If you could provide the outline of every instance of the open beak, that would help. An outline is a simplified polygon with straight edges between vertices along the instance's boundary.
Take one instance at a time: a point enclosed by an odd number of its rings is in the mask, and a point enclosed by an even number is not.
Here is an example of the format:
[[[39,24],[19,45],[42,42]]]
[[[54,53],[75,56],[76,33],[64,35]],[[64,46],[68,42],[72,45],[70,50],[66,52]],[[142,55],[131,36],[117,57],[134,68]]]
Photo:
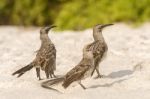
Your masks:
[[[102,28],[113,25],[115,24],[104,24],[104,26],[103,24],[101,28]]]

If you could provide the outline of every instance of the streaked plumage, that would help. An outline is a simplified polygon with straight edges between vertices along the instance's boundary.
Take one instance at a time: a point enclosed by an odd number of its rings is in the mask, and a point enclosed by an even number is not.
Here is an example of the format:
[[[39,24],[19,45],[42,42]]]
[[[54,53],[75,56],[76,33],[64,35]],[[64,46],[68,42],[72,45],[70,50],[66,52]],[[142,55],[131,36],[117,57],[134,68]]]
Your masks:
[[[86,46],[86,49],[93,52],[94,60],[95,69],[94,70],[92,73],[92,76],[94,72],[96,69],[96,71],[98,75],[98,77],[102,77],[102,76],[99,72],[99,64],[105,57],[107,53],[108,49],[107,45],[104,39],[102,34],[102,30],[104,27],[112,25],[112,24],[101,25],[97,24],[99,25],[94,26],[93,31],[94,42],[91,43]]]
[[[48,33],[50,29],[55,27],[57,26],[52,26],[48,27],[45,27],[40,30],[41,48],[40,46],[40,48],[37,52],[36,57],[30,64],[18,70],[11,75],[15,75],[18,74],[18,78],[19,77],[27,71],[33,68],[34,67],[36,68],[37,76],[39,79],[39,80],[41,79],[40,74],[40,69],[44,71],[45,71],[46,76],[48,79],[50,75],[50,77],[54,76],[55,78],[54,71],[55,69],[56,71],[56,50],[54,44],[53,44],[48,36]]]
[[[83,53],[83,57],[81,61],[80,61],[78,65],[77,65],[72,69],[68,72],[67,71],[66,75],[61,78],[57,78],[53,80],[51,80],[44,82],[40,85],[42,85],[42,87],[50,89],[53,89],[49,86],[57,83],[63,82],[62,86],[65,88],[66,88],[72,83],[76,81],[81,85],[81,87],[85,89],[85,87],[81,84],[81,80],[82,80],[90,76],[91,76],[91,74],[94,68],[94,60],[93,55],[91,51],[87,51],[84,47]]]
[[[94,60],[93,55],[91,51],[87,51],[84,47],[83,53],[83,57],[79,64],[77,65],[72,69],[65,75],[64,80],[62,86],[65,88],[67,88],[72,82],[77,81],[78,81],[81,86],[81,87],[85,89],[85,87],[81,84],[81,80],[87,77],[91,76],[91,74],[94,68]]]

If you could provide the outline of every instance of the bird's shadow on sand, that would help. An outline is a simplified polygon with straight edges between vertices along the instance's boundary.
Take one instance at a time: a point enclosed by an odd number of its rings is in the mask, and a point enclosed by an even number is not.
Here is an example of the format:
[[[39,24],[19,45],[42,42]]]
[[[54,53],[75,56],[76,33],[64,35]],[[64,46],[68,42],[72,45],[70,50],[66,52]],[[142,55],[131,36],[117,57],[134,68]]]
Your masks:
[[[117,78],[121,78],[123,79],[121,79],[114,81],[110,83],[108,83],[101,85],[100,84],[91,86],[90,88],[89,86],[89,90],[91,88],[106,87],[110,87],[117,83],[120,83],[124,81],[130,79],[128,78],[123,78],[121,77],[125,77],[123,76],[131,75],[135,72],[131,70],[119,70],[121,71],[113,72],[111,73],[106,76],[103,77],[106,78],[110,78],[114,79]]]
[[[119,78],[129,75],[133,74],[133,71],[131,70],[121,70],[119,71],[110,73],[110,74],[104,77],[105,78],[111,78],[116,79],[114,78]]]
[[[119,80],[111,82],[113,83],[108,83],[101,85],[100,84],[96,85],[95,85],[88,87],[88,89],[101,87],[110,87],[117,83],[120,83],[128,79],[121,79]]]

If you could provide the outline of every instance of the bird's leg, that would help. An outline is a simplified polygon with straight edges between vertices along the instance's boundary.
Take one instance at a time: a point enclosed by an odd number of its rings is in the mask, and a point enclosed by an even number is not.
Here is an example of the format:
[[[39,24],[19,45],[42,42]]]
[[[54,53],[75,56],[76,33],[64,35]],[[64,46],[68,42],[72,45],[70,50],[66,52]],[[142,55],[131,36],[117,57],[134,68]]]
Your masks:
[[[99,65],[100,61],[99,63],[99,57],[96,58],[94,64],[95,62],[94,66],[95,65],[93,73],[92,71],[93,75],[92,73],[93,76],[95,69],[97,73],[97,77],[95,78],[100,78],[104,77],[100,74],[99,69]]]
[[[97,67],[94,67],[93,72],[92,70],[91,76],[93,76],[94,72],[96,69],[95,68]]]
[[[57,78],[55,74],[53,72],[53,77],[56,78]]]
[[[99,70],[99,66],[100,65],[96,66],[97,77],[95,78],[102,78],[104,76],[100,74]]]
[[[81,80],[78,82],[81,87],[85,90],[86,88],[81,82]]]
[[[42,80],[40,76],[40,68],[36,68],[37,78],[39,78],[39,80]]]
[[[48,80],[49,78],[49,69],[47,65],[45,68],[45,73]]]
[[[52,74],[50,68],[49,69],[49,75],[52,79]]]
[[[49,74],[52,79],[52,74],[50,72]]]
[[[38,70],[38,68],[36,68],[36,72],[37,78],[39,77]]]
[[[55,76],[54,71],[52,71],[52,74],[54,78],[56,78],[56,74]]]
[[[46,71],[45,70],[46,78],[49,79],[49,73]]]

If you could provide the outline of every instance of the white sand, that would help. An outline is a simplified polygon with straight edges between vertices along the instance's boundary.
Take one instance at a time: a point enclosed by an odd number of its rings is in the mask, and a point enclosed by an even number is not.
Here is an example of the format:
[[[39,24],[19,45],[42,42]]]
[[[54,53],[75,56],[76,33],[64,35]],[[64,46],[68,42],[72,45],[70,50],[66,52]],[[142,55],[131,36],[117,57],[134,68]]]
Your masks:
[[[101,79],[94,79],[94,77],[84,80],[83,83],[88,89],[84,90],[76,83],[74,83],[66,90],[64,94],[61,94],[54,91],[45,89],[40,86],[41,81],[36,78],[35,70],[34,69],[24,74],[21,78],[17,78],[11,75],[11,73],[30,62],[34,59],[36,53],[34,52],[40,47],[39,34],[39,28],[35,29],[28,29],[13,27],[0,27],[0,80],[0,99],[150,99],[150,37],[150,24],[146,24],[138,28],[134,29],[127,26],[123,24],[117,24],[104,30],[103,34],[108,44],[109,49],[107,57],[100,65],[100,72],[106,76]],[[82,54],[82,49],[84,45],[89,43],[93,41],[92,34],[92,29],[78,32],[78,33],[70,31],[65,31],[62,33],[50,33],[49,35],[56,46],[57,50],[57,68],[56,75],[62,75],[68,71],[80,61]],[[140,66],[139,64],[133,73],[133,67],[140,63],[142,64]],[[45,74],[43,72],[41,77],[45,78]]]

